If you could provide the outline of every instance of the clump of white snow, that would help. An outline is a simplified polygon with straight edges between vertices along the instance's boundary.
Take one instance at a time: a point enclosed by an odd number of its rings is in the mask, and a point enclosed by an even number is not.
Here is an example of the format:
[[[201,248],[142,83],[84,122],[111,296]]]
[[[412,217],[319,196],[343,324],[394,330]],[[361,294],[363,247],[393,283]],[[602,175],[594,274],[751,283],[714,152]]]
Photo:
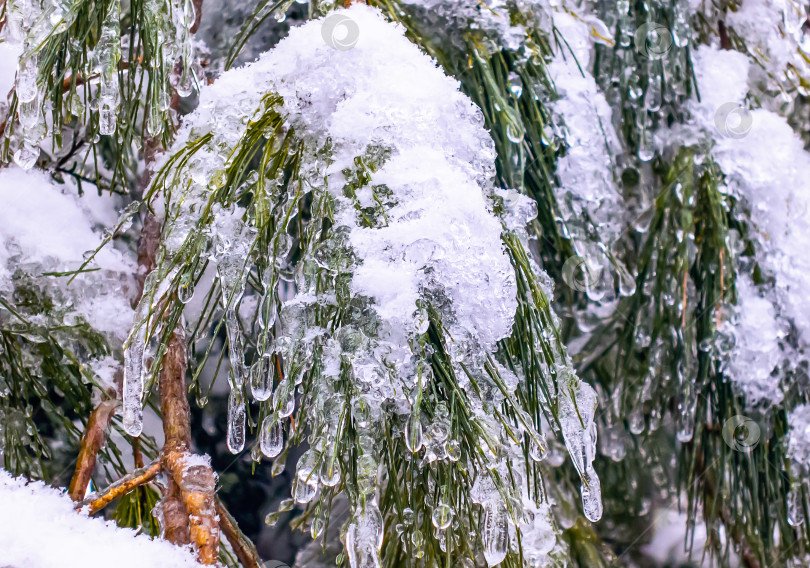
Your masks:
[[[74,509],[75,505],[64,492],[39,482],[29,482],[22,478],[14,478],[4,470],[0,471],[0,565],[11,568],[107,568],[111,566],[118,568],[139,568],[146,566],[157,568],[196,568],[200,566],[190,549],[175,546],[165,541],[138,534],[132,529],[119,528],[111,521],[88,517]]]
[[[612,110],[590,72],[593,43],[590,24],[565,12],[560,11],[553,14],[554,25],[566,40],[558,49],[547,70],[560,98],[551,105],[551,110],[561,118],[565,126],[566,154],[557,160],[557,172],[560,182],[558,201],[568,224],[575,225],[582,222],[585,213],[593,221],[603,242],[612,243],[618,236],[623,226],[624,211],[621,197],[615,182],[612,155],[620,152],[620,146],[611,117]]]
[[[351,229],[350,244],[360,261],[351,281],[352,292],[373,298],[375,310],[385,324],[385,333],[398,344],[405,339],[398,330],[412,330],[417,299],[427,291],[442,287],[456,322],[452,329],[488,347],[509,334],[516,305],[514,276],[500,239],[502,225],[492,212],[489,197],[494,169],[494,149],[478,109],[458,89],[458,85],[404,37],[401,27],[395,32],[377,11],[359,4],[346,12],[359,29],[356,46],[338,51],[324,39],[320,24],[293,29],[288,37],[253,64],[225,73],[216,83],[202,92],[200,108],[186,120],[176,147],[210,130],[216,144],[232,148],[244,128],[242,118],[253,116],[264,93],[275,92],[283,97],[283,116],[314,153],[328,137],[332,142],[326,189],[338,200],[337,224]],[[384,222],[367,227],[343,193],[345,169],[353,167],[355,158],[376,147],[392,153],[372,178],[371,185],[386,187],[394,204]],[[190,175],[203,180],[226,158],[213,144],[209,154],[198,153],[194,160],[199,169]],[[373,199],[370,192],[358,196],[361,202]]]
[[[764,109],[748,110],[746,99],[749,92],[750,64],[747,57],[740,53],[703,46],[694,51],[693,60],[701,100],[689,103],[694,121],[674,139],[690,144],[710,140],[712,158],[718,164],[732,193],[739,201],[737,211],[747,215],[748,237],[755,242],[755,258],[766,278],[773,280],[773,293],[765,297],[756,291],[750,282],[740,278],[740,304],[737,310],[737,327],[732,329],[736,345],[729,366],[732,376],[752,403],[780,402],[782,396],[777,379],[769,376],[780,354],[777,344],[790,323],[794,326],[799,343],[805,347],[810,341],[810,297],[805,293],[810,287],[810,261],[806,253],[810,240],[810,155],[805,150],[802,142],[782,116]]]
[[[84,261],[84,254],[99,247],[103,237],[99,228],[112,223],[115,201],[113,197],[79,196],[76,187],[69,183],[58,185],[43,171],[25,171],[15,165],[0,169],[0,202],[4,204],[0,212],[0,292],[8,296],[13,290],[15,272],[19,270],[34,276],[72,271],[78,269]],[[66,306],[73,317],[81,316],[95,328],[119,343],[124,339],[132,322],[130,299],[135,268],[133,261],[113,247],[105,247],[95,257],[85,271],[68,285],[69,276],[42,276],[58,305]]]
[[[742,0],[736,10],[730,10],[725,14],[724,21],[743,41],[746,49],[767,75],[766,84],[772,88],[781,85],[790,86],[798,83],[797,73],[806,78],[810,76],[810,67],[803,53],[807,53],[806,38],[803,27],[807,17],[807,6],[801,2],[794,0]],[[759,74],[759,66],[754,70]]]
[[[787,456],[791,461],[791,472],[800,480],[810,474],[810,405],[798,405],[788,414],[788,423],[790,427],[788,434],[788,449]]]
[[[733,338],[734,345],[729,356],[729,362],[724,372],[750,405],[755,405],[760,403],[765,405],[778,404],[783,398],[779,375],[774,375],[783,355],[780,342],[787,332],[783,328],[784,322],[777,319],[772,300],[762,296],[748,276],[740,275],[736,283],[738,296],[733,318],[725,323],[722,332]]]

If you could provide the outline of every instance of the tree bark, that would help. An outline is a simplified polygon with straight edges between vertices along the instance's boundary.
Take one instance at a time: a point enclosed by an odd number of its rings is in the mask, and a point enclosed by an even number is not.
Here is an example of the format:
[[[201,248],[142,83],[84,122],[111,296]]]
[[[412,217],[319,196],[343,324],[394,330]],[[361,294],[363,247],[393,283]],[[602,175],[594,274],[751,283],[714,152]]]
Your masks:
[[[78,456],[75,470],[68,489],[68,493],[71,499],[77,502],[81,501],[84,497],[95,467],[98,453],[106,441],[106,431],[115,412],[117,400],[108,400],[99,404],[91,413],[81,440],[81,448]]]
[[[185,342],[182,332],[179,328],[172,336],[159,374],[159,384],[162,416],[165,441],[162,453],[162,466],[169,474],[169,490],[163,502],[165,538],[178,544],[192,543],[196,548],[200,561],[204,564],[216,564],[218,554],[219,532],[215,503],[215,492],[216,476],[209,465],[194,457],[191,448],[190,410],[185,387],[186,364],[187,360]]]
[[[76,508],[88,507],[88,514],[93,514],[99,511],[115,499],[128,493],[138,487],[146,484],[153,480],[160,471],[160,462],[155,462],[148,468],[141,468],[115,482],[102,493],[93,495],[78,504]]]

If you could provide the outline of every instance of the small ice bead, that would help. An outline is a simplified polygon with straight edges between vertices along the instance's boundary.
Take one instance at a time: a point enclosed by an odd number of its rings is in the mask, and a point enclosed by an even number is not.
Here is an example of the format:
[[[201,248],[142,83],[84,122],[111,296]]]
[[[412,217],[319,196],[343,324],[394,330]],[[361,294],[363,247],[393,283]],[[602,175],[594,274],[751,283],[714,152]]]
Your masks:
[[[787,496],[787,521],[792,526],[797,527],[803,524],[805,520],[802,493],[802,487],[800,483],[793,482]]]
[[[193,283],[187,283],[187,284],[179,286],[177,292],[178,299],[181,303],[186,304],[193,298],[195,289]]]
[[[231,307],[226,309],[225,318],[225,325],[228,342],[229,357],[231,364],[231,368],[236,385],[241,387],[245,382],[247,372],[244,362],[244,349],[242,333],[238,320],[235,309]]]
[[[678,423],[676,435],[677,439],[682,443],[687,443],[692,440],[694,432],[694,413],[688,408],[683,408],[677,420]]]
[[[20,102],[31,102],[36,98],[37,94],[37,85],[36,85],[38,69],[38,63],[36,53],[26,58],[20,62],[16,80],[16,94]]]
[[[323,532],[324,526],[324,521],[319,517],[315,517],[312,522],[311,527],[311,535],[313,539],[317,539]]]
[[[274,393],[273,407],[279,414],[283,418],[287,418],[293,414],[295,407],[295,391],[294,387],[289,386],[289,379],[284,379],[278,386]]]
[[[241,452],[244,447],[245,441],[245,428],[246,414],[244,397],[240,388],[232,388],[229,395],[228,404],[227,435],[227,445],[229,450],[233,455]]]
[[[151,137],[156,138],[162,134],[164,125],[164,120],[162,112],[154,102],[150,106],[150,110],[146,122],[146,128],[148,133]]]
[[[328,487],[335,487],[340,481],[340,470],[338,461],[336,458],[325,455],[323,458],[319,475],[322,484]]]
[[[296,502],[302,504],[309,503],[314,497],[318,488],[318,482],[312,478],[308,480],[304,480],[300,476],[296,478],[293,496]]]
[[[177,83],[175,87],[177,92],[179,96],[184,97],[190,96],[193,92],[193,85],[194,87],[192,76],[190,71],[184,71],[178,78]]]
[[[453,439],[448,441],[447,446],[447,456],[449,460],[453,462],[457,462],[461,457],[461,449],[460,444],[457,440]]]
[[[40,111],[39,98],[34,98],[33,100],[26,102],[21,102],[18,106],[18,116],[21,126],[26,130],[33,130],[38,124],[41,117]],[[28,132],[24,132],[27,138],[29,134]]]
[[[629,420],[629,428],[631,432],[635,435],[639,435],[643,433],[645,429],[645,420],[642,407],[640,406],[631,413]]]
[[[116,114],[117,108],[113,101],[101,101],[99,108],[99,133],[103,135],[110,135],[114,133],[116,129]]]
[[[406,446],[412,453],[416,453],[421,449],[423,442],[423,433],[422,426],[418,412],[414,412],[410,416],[406,425],[405,432],[405,442]]]
[[[143,411],[142,404],[144,385],[144,363],[143,356],[145,345],[145,324],[135,332],[124,352],[124,368],[122,402],[123,406],[123,425],[125,430],[129,435],[137,437],[142,432],[143,424]]]
[[[273,385],[273,372],[272,359],[269,353],[266,353],[255,362],[251,370],[251,390],[255,399],[259,401],[264,401],[271,397]]]
[[[130,395],[129,401],[125,391],[124,398],[122,424],[124,429],[130,436],[137,437],[141,434],[143,427],[143,407],[142,409],[140,398],[133,400],[134,396]]]
[[[542,461],[548,455],[548,445],[545,436],[541,435],[537,438],[532,438],[530,441],[529,453],[532,460],[536,462]]]
[[[448,528],[452,521],[454,514],[453,509],[448,505],[444,503],[440,503],[434,510],[431,517],[432,523],[436,529],[443,530]]]
[[[581,487],[581,493],[584,513],[587,519],[592,522],[596,522],[601,519],[603,511],[601,496],[601,490],[600,481],[595,472],[583,479]]]
[[[275,458],[280,454],[283,448],[284,441],[283,426],[280,419],[275,419],[273,415],[269,415],[263,421],[260,436],[260,448],[263,454],[269,458]]]
[[[13,157],[15,163],[24,170],[30,170],[35,165],[39,155],[39,148],[25,144],[14,152]]]

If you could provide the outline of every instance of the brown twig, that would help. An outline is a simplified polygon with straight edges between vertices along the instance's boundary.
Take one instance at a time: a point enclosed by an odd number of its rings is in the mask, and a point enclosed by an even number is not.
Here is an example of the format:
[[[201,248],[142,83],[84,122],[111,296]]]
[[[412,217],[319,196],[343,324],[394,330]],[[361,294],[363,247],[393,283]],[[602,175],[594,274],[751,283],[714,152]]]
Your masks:
[[[80,86],[87,82],[92,81],[100,77],[101,73],[95,73],[86,78],[80,74],[75,77],[75,85]],[[71,89],[74,79],[74,75],[63,77],[62,84],[62,91],[63,93]],[[130,61],[122,61],[118,63],[118,70],[126,70],[130,68]],[[137,63],[141,63],[143,58],[138,58]]]
[[[168,471],[166,458],[167,452],[178,451],[186,451],[190,445],[190,431],[185,431],[182,425],[189,411],[184,389],[185,365],[185,348],[180,355],[177,348],[177,332],[172,337],[163,361],[159,376],[159,387],[165,443],[163,451],[162,464]],[[167,481],[167,491],[161,503],[164,519],[165,539],[179,545],[189,544],[190,538],[188,512],[185,506],[179,486],[174,482],[174,476],[170,475]]]
[[[80,501],[84,498],[86,490],[96,464],[97,454],[104,445],[106,437],[105,432],[115,412],[117,400],[106,400],[98,405],[91,413],[81,440],[81,446],[73,476],[69,485],[68,494],[73,501]]]
[[[170,489],[164,501],[164,521],[167,539],[180,544],[187,542],[193,543],[202,564],[216,564],[218,554],[219,531],[216,519],[214,500],[216,476],[209,465],[192,460],[191,445],[190,411],[185,389],[186,357],[185,339],[180,328],[172,335],[162,362],[159,378],[161,411],[165,441],[162,457],[162,465],[170,474]]]
[[[81,75],[77,75],[75,80],[77,88],[78,87],[90,81],[92,81],[101,77],[101,73],[94,73],[88,77],[85,77]],[[62,80],[62,91],[63,93],[70,90],[70,86],[72,85],[74,80],[73,75],[69,75]],[[118,61],[118,70],[123,71],[129,68],[129,61]],[[144,59],[139,57],[137,63],[141,63]]]
[[[215,500],[216,511],[219,518],[219,526],[233,549],[241,565],[245,568],[260,568],[262,565],[262,561],[253,543],[240,529],[236,521],[226,508],[223,502],[217,497]]]
[[[732,50],[732,45],[725,22],[722,20],[718,20],[718,31],[720,42],[721,49],[726,50]]]
[[[138,272],[136,275],[137,287],[137,297],[140,298],[143,293],[144,282],[147,276],[154,268],[156,264],[156,258],[160,240],[161,226],[155,215],[148,213],[143,217],[143,225],[137,247]]]
[[[203,0],[193,0],[193,4],[195,11],[195,20],[193,24],[189,29],[190,34],[195,34],[199,27],[201,21]]]
[[[174,482],[179,489],[183,504],[188,514],[189,538],[196,550],[200,563],[207,565],[216,564],[218,560],[219,530],[215,504],[215,493],[216,477],[209,464],[200,461],[188,450],[163,452],[163,464],[171,473]]]
[[[158,460],[146,468],[141,468],[134,471],[130,474],[120,479],[111,485],[103,493],[96,493],[90,496],[76,505],[77,510],[87,506],[88,513],[93,514],[101,510],[115,499],[128,493],[136,488],[152,481],[160,471],[161,466]]]
[[[140,447],[140,438],[132,438],[131,445],[135,467],[140,469],[144,467],[143,455],[142,451]]]

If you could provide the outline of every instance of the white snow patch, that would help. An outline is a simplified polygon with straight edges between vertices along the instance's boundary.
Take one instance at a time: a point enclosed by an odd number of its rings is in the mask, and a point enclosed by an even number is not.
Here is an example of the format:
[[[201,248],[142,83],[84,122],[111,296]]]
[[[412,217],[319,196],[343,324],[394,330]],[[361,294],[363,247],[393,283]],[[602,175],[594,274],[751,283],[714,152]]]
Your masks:
[[[792,461],[791,470],[806,476],[810,470],[810,405],[805,404],[798,406],[791,411],[788,416],[788,423],[790,427],[788,434],[788,448],[787,457]]]
[[[132,529],[119,528],[111,521],[88,517],[74,510],[74,503],[63,493],[40,482],[28,482],[23,478],[14,478],[5,470],[0,471],[0,565],[15,568],[105,568],[112,566],[119,568],[140,568],[144,566],[155,568],[196,568],[200,566],[190,549],[177,547],[165,541],[138,534]]]
[[[590,25],[566,12],[555,12],[553,17],[554,25],[566,39],[567,44],[561,45],[547,69],[561,98],[551,105],[552,111],[560,116],[565,123],[567,152],[557,162],[557,172],[562,186],[558,201],[564,209],[564,216],[574,221],[582,219],[584,211],[594,220],[605,242],[612,243],[623,227],[624,208],[614,177],[612,154],[620,153],[620,145],[611,120],[612,111],[603,94],[589,72],[593,44]],[[567,211],[569,203],[571,211]]]
[[[736,279],[738,298],[733,319],[726,322],[722,331],[734,337],[734,344],[725,373],[744,396],[747,402],[752,405],[760,403],[767,405],[780,403],[783,397],[779,377],[771,375],[779,364],[783,355],[780,346],[780,341],[784,336],[783,322],[777,319],[774,306],[771,300],[762,296],[748,276],[742,275]]]
[[[792,0],[743,0],[736,11],[728,10],[724,17],[725,22],[743,41],[747,49],[770,77],[767,81],[773,89],[777,83],[786,83],[790,81],[789,69],[793,67],[806,78],[810,71],[810,66],[800,54],[800,49],[807,51],[806,41],[803,26],[807,16],[806,5]]]
[[[25,171],[14,165],[0,169],[0,249],[0,290],[7,294],[11,289],[13,272],[19,268],[36,275],[46,272],[63,272],[80,268],[85,252],[93,250],[102,242],[102,235],[93,228],[113,224],[116,216],[113,196],[80,197],[72,184],[57,185],[46,173],[37,170]],[[125,338],[133,319],[128,296],[132,289],[132,275],[135,271],[134,262],[112,246],[102,248],[87,268],[96,270],[81,274],[68,286],[69,277],[49,277],[48,283],[74,304],[75,313],[82,316],[96,329],[120,341]]]
[[[289,36],[251,65],[225,73],[215,84],[202,90],[200,108],[185,121],[175,148],[204,133],[214,132],[214,143],[232,148],[244,128],[242,118],[252,116],[265,92],[275,92],[283,97],[286,122],[317,152],[325,139],[332,139],[332,164],[328,171],[328,190],[338,199],[337,224],[351,228],[350,242],[361,262],[350,283],[354,292],[374,298],[374,308],[385,324],[383,335],[400,344],[403,332],[412,330],[416,299],[426,290],[440,291],[449,299],[456,322],[450,333],[473,338],[486,348],[510,333],[516,305],[516,289],[513,272],[500,240],[501,224],[492,213],[488,198],[494,174],[494,146],[483,126],[483,115],[459,89],[458,82],[444,75],[434,62],[404,37],[403,28],[386,22],[377,10],[359,4],[337,12],[357,23],[357,44],[349,50],[334,49],[322,36],[323,19],[292,29]],[[397,204],[388,212],[388,222],[364,228],[350,200],[343,195],[344,176],[342,172],[371,147],[388,149],[392,154],[373,176],[373,185],[385,184]],[[192,176],[203,181],[225,158],[211,150],[195,156]]]

